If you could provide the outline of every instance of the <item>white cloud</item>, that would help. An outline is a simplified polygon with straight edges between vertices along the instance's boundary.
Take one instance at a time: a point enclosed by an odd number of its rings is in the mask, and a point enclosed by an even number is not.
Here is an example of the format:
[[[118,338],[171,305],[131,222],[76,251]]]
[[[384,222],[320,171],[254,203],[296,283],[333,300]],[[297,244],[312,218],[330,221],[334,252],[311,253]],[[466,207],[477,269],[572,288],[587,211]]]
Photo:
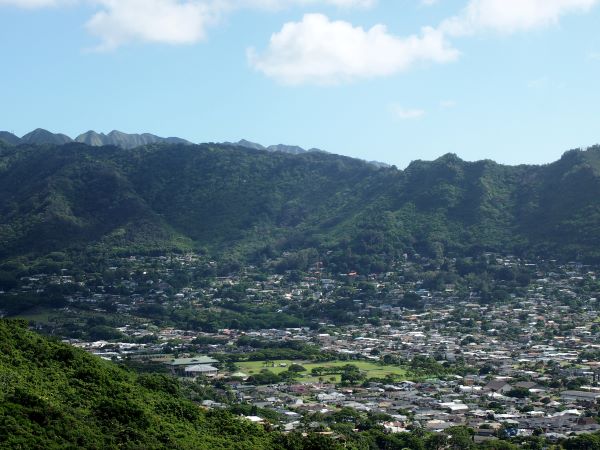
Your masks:
[[[394,117],[401,120],[409,120],[420,119],[425,115],[425,111],[421,109],[407,109],[398,104],[393,104],[390,106],[390,110]]]
[[[0,6],[12,6],[22,8],[30,9],[47,7],[51,7],[62,6],[72,4],[76,2],[76,0],[0,0]]]
[[[333,84],[351,81],[355,79],[390,75],[410,69],[421,63],[445,63],[457,60],[459,53],[446,42],[442,33],[430,28],[424,28],[421,34],[402,38],[390,34],[384,25],[376,25],[367,31],[344,21],[331,21],[323,14],[306,14],[300,22],[286,23],[281,30],[271,36],[269,47],[263,54],[259,54],[252,48],[248,50],[248,58],[252,67],[270,77],[284,84],[296,85],[305,83],[320,84]]]
[[[305,15],[302,21],[285,24],[281,30],[273,34],[268,48],[261,54],[250,48],[247,54],[251,65],[259,71],[286,84],[299,84],[303,83],[326,84],[345,82],[355,79],[389,75],[407,70],[424,63],[444,63],[456,60],[460,54],[449,42],[449,38],[488,32],[502,33],[506,34],[549,26],[558,23],[562,15],[586,12],[598,4],[600,0],[465,0],[468,4],[459,14],[443,21],[437,28],[425,27],[420,33],[406,37],[394,36],[381,24],[367,30],[342,21],[331,21],[325,16],[317,14]],[[0,6],[11,6],[29,9],[84,4],[96,5],[98,10],[86,24],[87,30],[100,39],[98,49],[110,50],[129,43],[144,42],[178,45],[197,43],[204,39],[210,27],[216,25],[226,15],[243,9],[278,10],[295,7],[370,8],[377,4],[379,0],[0,0]],[[440,0],[419,0],[422,5],[438,4]],[[589,60],[599,59],[591,53]]]
[[[205,38],[206,28],[217,20],[219,10],[213,5],[209,5],[205,2],[170,0],[97,0],[104,8],[95,14],[86,24],[88,31],[102,40],[99,49],[109,50],[130,42],[148,42],[172,44],[193,44]]]
[[[223,15],[242,9],[279,10],[296,6],[304,7],[313,6],[332,6],[342,8],[367,8],[376,4],[378,0],[0,0],[0,6],[5,5],[31,9],[36,8],[62,6],[70,4],[87,3],[96,5],[100,8],[86,24],[87,31],[100,38],[101,42],[97,48],[103,50],[113,49],[127,43],[136,42],[148,42],[172,44],[187,44],[199,42],[204,39],[208,28],[218,22]]]
[[[198,5],[202,5],[216,9],[229,10],[248,8],[271,9],[282,9],[294,6],[317,6],[321,5],[338,7],[343,8],[368,8],[374,6],[379,0],[188,0],[187,3],[192,3]],[[101,0],[0,0],[0,6],[6,5],[24,8],[35,8],[59,6],[84,2],[93,3],[108,3]],[[121,0],[122,3],[126,3],[131,0]],[[425,1],[438,1],[436,0],[422,0]]]
[[[369,7],[373,6],[376,2],[376,0],[329,0],[325,2],[338,7]]]
[[[446,20],[440,25],[440,30],[450,36],[456,36],[469,35],[481,32],[491,31],[506,34],[550,26],[558,23],[561,16],[566,14],[586,12],[597,4],[600,0],[470,0],[465,9],[459,15]]]
[[[249,7],[269,9],[281,9],[294,6],[314,6],[321,5],[332,6],[342,8],[368,8],[374,6],[377,2],[377,0],[225,0],[231,4],[238,8]]]
[[[101,9],[85,24],[88,30],[102,40],[99,49],[113,49],[129,42],[148,42],[172,44],[189,44],[201,41],[206,37],[207,29],[218,22],[225,15],[241,9],[279,10],[295,6],[306,6],[319,4],[340,7],[368,7],[374,5],[377,0],[88,0],[100,5]],[[50,0],[28,0],[32,1],[52,1]]]

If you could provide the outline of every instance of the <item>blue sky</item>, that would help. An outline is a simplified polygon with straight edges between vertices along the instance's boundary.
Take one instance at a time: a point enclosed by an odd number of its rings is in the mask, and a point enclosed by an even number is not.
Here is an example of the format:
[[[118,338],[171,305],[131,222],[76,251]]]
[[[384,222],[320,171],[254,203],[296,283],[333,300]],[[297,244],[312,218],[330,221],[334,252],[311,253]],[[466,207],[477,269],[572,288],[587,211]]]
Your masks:
[[[0,128],[22,135],[38,127],[75,136],[90,129],[101,131],[150,132],[163,136],[179,136],[196,142],[233,141],[243,138],[266,144],[296,144],[369,160],[377,160],[404,167],[414,159],[433,159],[451,151],[467,160],[490,159],[509,164],[553,162],[567,149],[597,144],[600,140],[600,0],[0,0],[0,51],[3,56],[0,72]]]

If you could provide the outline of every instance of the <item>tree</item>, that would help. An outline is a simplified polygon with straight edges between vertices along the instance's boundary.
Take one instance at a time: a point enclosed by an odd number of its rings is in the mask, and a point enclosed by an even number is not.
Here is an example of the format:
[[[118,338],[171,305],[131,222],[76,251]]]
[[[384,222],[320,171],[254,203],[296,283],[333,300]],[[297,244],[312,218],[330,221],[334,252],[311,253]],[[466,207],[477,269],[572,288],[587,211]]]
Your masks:
[[[306,368],[299,364],[294,363],[293,365],[292,363],[288,369],[288,371],[298,373],[307,371],[306,370]]]
[[[362,372],[360,370],[357,366],[350,364],[343,367],[343,371],[341,376],[341,380],[342,384],[347,385],[352,385],[360,383],[366,379],[366,375]]]
[[[597,434],[584,434],[572,439],[567,440],[563,445],[566,450],[600,450],[600,434],[596,433]]]
[[[462,426],[455,426],[447,429],[446,432],[449,436],[449,444],[451,449],[462,450],[473,448],[474,445],[473,440],[473,430],[469,428]]]
[[[529,389],[520,387],[515,387],[505,395],[509,396],[507,397],[520,398],[527,398],[531,395]]]
[[[425,440],[425,446],[427,450],[440,450],[445,448],[447,444],[448,437],[444,434],[440,433],[435,433],[428,436]]]
[[[123,337],[123,334],[119,331],[109,326],[105,325],[98,325],[89,329],[88,333],[91,339],[96,340],[108,340],[119,339]]]
[[[409,292],[404,294],[403,298],[399,302],[399,306],[409,309],[415,309],[420,310],[424,308],[423,300],[420,295],[414,292]]]

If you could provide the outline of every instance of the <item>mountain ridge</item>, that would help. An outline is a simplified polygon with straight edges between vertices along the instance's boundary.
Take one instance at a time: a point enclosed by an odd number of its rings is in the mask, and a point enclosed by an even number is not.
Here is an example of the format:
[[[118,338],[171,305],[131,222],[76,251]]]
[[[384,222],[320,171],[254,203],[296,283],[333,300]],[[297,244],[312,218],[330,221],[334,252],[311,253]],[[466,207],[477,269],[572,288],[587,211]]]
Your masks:
[[[91,147],[77,142],[59,146],[0,146],[0,259],[56,251],[141,253],[192,249],[242,260],[264,260],[283,253],[320,252],[343,270],[359,268],[362,272],[382,270],[403,253],[417,253],[434,257],[448,255],[462,256],[490,250],[520,254],[558,256],[564,259],[600,260],[600,147],[568,152],[557,162],[541,166],[505,166],[489,161],[467,162],[450,153],[432,161],[414,161],[404,170],[376,167],[361,160],[325,153],[249,152],[242,147],[217,144],[190,145],[176,144],[151,145],[125,150],[113,146]]]
[[[173,137],[164,138],[149,133],[135,134],[129,134],[114,130],[107,134],[96,132],[91,130],[78,136],[74,141],[93,146],[99,146],[112,145],[126,149],[130,149],[144,145],[159,143],[192,145],[192,143],[184,139]]]
[[[250,149],[257,150],[262,150],[270,152],[280,152],[292,154],[300,154],[308,152],[322,152],[326,153],[325,151],[320,149],[316,148],[305,149],[299,146],[295,145],[280,144],[265,146],[261,144],[249,141],[245,139],[241,139],[240,141],[236,142],[225,142],[222,144],[226,145],[237,146]]]
[[[9,145],[17,145],[21,142],[21,138],[7,131],[0,131],[0,142],[4,142]]]
[[[20,142],[30,144],[54,144],[59,145],[71,142],[73,141],[73,139],[63,134],[57,133],[52,133],[44,129],[38,128],[31,132],[26,134],[22,136]]]
[[[115,129],[107,134],[90,130],[79,135],[75,139],[63,134],[55,133],[39,128],[20,138],[12,133],[5,131],[0,131],[0,141],[9,145],[32,144],[42,145],[46,144],[59,145],[71,142],[82,143],[94,147],[112,145],[126,149],[130,149],[141,146],[158,143],[171,144],[181,144],[192,145],[190,141],[177,137],[162,137],[149,133],[124,133]],[[306,152],[323,152],[323,150],[312,148],[307,150],[299,146],[282,144],[266,146],[243,139],[237,142],[223,142],[224,145],[237,146],[254,150],[263,150],[271,152],[281,152],[293,154],[298,154]],[[377,165],[385,163],[372,162]]]

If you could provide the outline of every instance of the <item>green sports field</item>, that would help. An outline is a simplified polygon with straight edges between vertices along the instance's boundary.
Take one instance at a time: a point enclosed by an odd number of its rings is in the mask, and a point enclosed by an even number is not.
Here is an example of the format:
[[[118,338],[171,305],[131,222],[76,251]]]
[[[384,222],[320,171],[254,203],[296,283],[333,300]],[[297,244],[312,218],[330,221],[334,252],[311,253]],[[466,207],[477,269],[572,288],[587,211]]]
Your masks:
[[[287,370],[290,365],[294,364],[298,364],[306,368],[306,372],[302,372],[298,381],[318,381],[320,377],[312,377],[311,370],[316,367],[340,367],[349,364],[355,365],[362,371],[366,372],[368,378],[383,378],[389,375],[393,375],[398,379],[403,379],[406,375],[406,370],[398,366],[382,365],[368,361],[342,361],[314,362],[283,360],[277,360],[275,361],[249,361],[236,363],[240,371],[248,375],[252,375],[258,373],[263,369],[267,369],[277,374]],[[331,377],[335,377],[335,381],[339,383],[340,375],[324,375],[323,380],[330,380]]]

